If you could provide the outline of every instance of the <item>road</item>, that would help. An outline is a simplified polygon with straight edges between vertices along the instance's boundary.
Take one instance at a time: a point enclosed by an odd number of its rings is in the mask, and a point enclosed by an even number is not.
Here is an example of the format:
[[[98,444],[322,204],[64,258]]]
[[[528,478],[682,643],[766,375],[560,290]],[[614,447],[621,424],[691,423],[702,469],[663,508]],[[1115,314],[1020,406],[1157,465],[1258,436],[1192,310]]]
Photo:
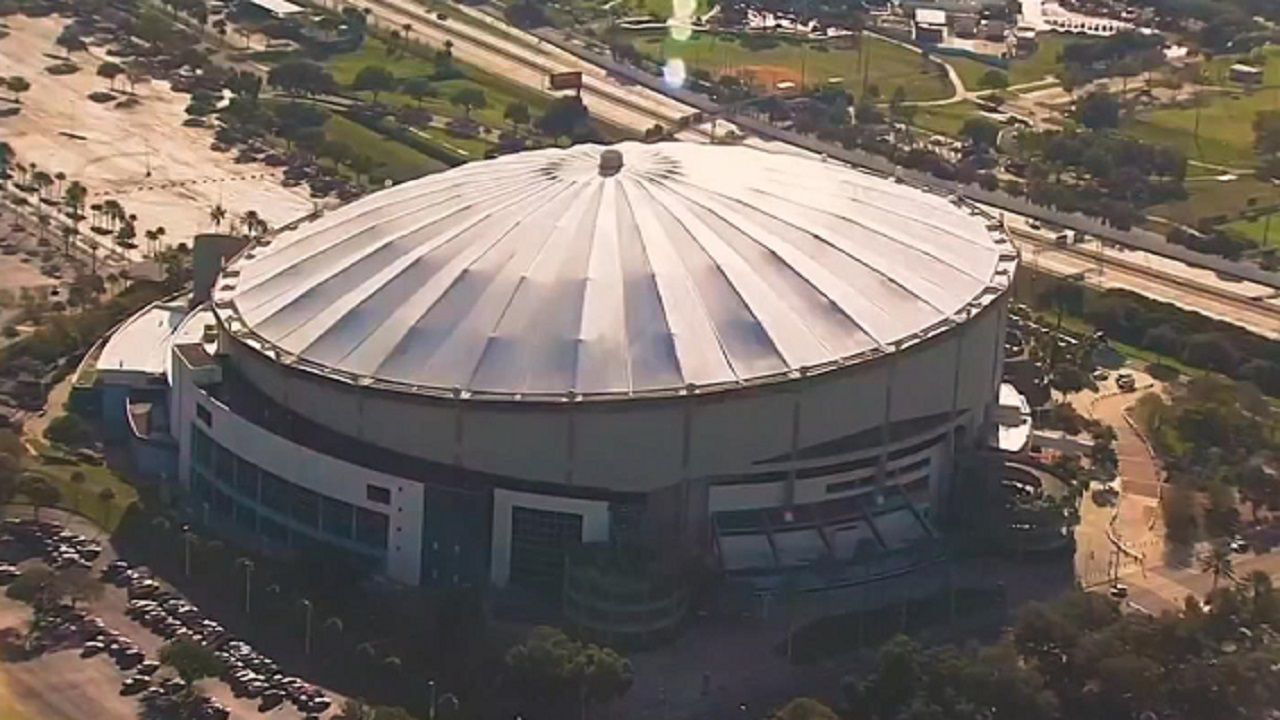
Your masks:
[[[435,12],[412,0],[344,0],[345,4],[371,10],[377,25],[399,28],[410,26],[409,38],[439,47],[450,40],[454,56],[460,61],[481,67],[514,82],[542,91],[548,88],[548,75],[553,72],[582,71],[584,75],[582,98],[592,115],[624,128],[641,133],[658,123],[668,127],[695,110],[654,91],[635,86],[624,86],[607,77],[605,71],[537,39],[476,13],[469,16],[470,21],[439,20]],[[321,4],[332,7],[338,0],[321,0]],[[461,6],[450,6],[450,12],[468,11]]]
[[[1059,276],[1072,276],[1091,286],[1103,289],[1123,289],[1234,324],[1271,339],[1280,339],[1280,308],[1273,289],[1255,283],[1226,280],[1207,270],[1143,252],[1100,247],[1098,241],[1082,245],[1056,245],[1041,233],[1028,229],[1026,219],[1006,214],[1005,218],[1011,237],[1022,253],[1023,263],[1036,270]]]
[[[1182,608],[1185,596],[1192,595],[1202,599],[1214,586],[1212,574],[1199,570],[1195,562],[1186,567],[1157,566],[1140,573],[1131,573],[1122,579],[1129,588],[1129,601],[1144,610],[1155,613]],[[1251,573],[1258,571],[1266,572],[1275,580],[1280,581],[1280,553],[1263,553],[1259,554],[1236,555],[1233,561],[1234,576],[1240,580],[1246,580]],[[1230,581],[1222,578],[1220,584]]]

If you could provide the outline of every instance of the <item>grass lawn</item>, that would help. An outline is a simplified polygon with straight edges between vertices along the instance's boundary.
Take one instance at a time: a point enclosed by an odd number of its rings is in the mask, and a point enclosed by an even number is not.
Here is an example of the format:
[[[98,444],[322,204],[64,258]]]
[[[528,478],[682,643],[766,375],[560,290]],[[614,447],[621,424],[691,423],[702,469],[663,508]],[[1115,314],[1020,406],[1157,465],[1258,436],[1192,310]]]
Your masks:
[[[374,173],[400,182],[443,170],[448,167],[442,162],[422,154],[411,148],[386,137],[344,117],[333,115],[325,125],[326,134],[330,139],[343,142],[357,151],[368,155],[378,166]]]
[[[1047,76],[1053,76],[1060,67],[1059,57],[1063,47],[1070,43],[1089,42],[1059,34],[1052,33],[1039,36],[1040,43],[1035,52],[1029,57],[1011,61],[1007,72],[1011,86],[1043,81]],[[981,77],[990,70],[999,68],[968,58],[939,55],[940,59],[944,60],[954,68],[968,90],[979,90],[978,84]]]
[[[980,109],[971,101],[965,100],[959,102],[942,105],[918,107],[912,124],[917,127],[938,134],[953,136],[958,136],[964,123],[968,118],[976,116]]]
[[[1250,58],[1244,55],[1222,55],[1216,57],[1206,65],[1205,72],[1212,83],[1222,85],[1231,85],[1239,87],[1229,80],[1228,68],[1233,65]],[[1280,47],[1274,46],[1266,46],[1261,50],[1266,62],[1264,66],[1263,85],[1280,85]]]
[[[434,83],[437,93],[436,103],[426,100],[435,114],[450,117],[462,117],[462,110],[449,104],[447,99],[449,95],[464,87],[476,87],[484,91],[488,99],[488,108],[473,112],[474,119],[497,128],[503,124],[502,112],[509,102],[524,101],[535,115],[542,112],[550,100],[548,96],[477,68],[457,63],[465,77]],[[435,65],[423,54],[431,51],[421,46],[415,46],[416,53],[399,53],[394,57],[388,57],[385,51],[387,45],[375,38],[369,38],[358,51],[333,56],[325,64],[339,84],[350,85],[358,71],[368,65],[379,65],[389,70],[399,80],[434,75]],[[393,105],[412,104],[413,100],[398,93],[381,93],[378,99]]]
[[[1204,180],[1185,183],[1190,197],[1184,201],[1154,206],[1148,209],[1148,214],[1165,218],[1188,225],[1195,225],[1200,218],[1224,215],[1230,218],[1236,218],[1250,208],[1249,201],[1254,199],[1254,205],[1263,206],[1280,201],[1280,190],[1267,183],[1248,176],[1243,176],[1231,182],[1221,182],[1214,180]]]
[[[1261,216],[1253,220],[1243,219],[1237,220],[1222,226],[1225,230],[1243,237],[1260,246],[1272,246],[1280,244],[1280,212],[1275,212],[1268,215]]]
[[[1141,114],[1125,126],[1126,131],[1142,140],[1178,148],[1189,158],[1203,162],[1231,167],[1248,167],[1255,164],[1252,123],[1257,113],[1263,110],[1280,109],[1280,88],[1266,88],[1247,95],[1242,92],[1232,92],[1206,97],[1199,111],[1200,118],[1198,139],[1195,131],[1197,110],[1193,108],[1167,108]]]
[[[688,41],[678,41],[665,34],[645,33],[633,35],[632,42],[640,52],[660,61],[681,58],[689,69],[704,69],[713,76],[751,74],[759,84],[770,86],[783,79],[813,85],[838,76],[846,88],[857,92],[861,89],[863,52],[868,65],[868,83],[878,86],[882,98],[889,98],[897,87],[902,86],[909,100],[935,100],[950,97],[953,91],[952,85],[940,68],[927,69],[919,54],[878,38],[866,37],[860,49],[842,48],[816,49],[824,46],[779,40],[776,47],[754,50],[743,46],[736,37],[697,32]]]
[[[944,55],[937,55],[939,59],[952,66],[956,71],[967,90],[978,90],[981,77],[991,70],[1000,70],[1000,68],[969,58]]]
[[[43,477],[61,492],[61,500],[56,506],[77,512],[87,517],[109,532],[113,532],[125,516],[125,511],[139,499],[136,489],[113,471],[103,466],[79,463],[69,459],[60,459],[63,455],[42,441],[31,440],[31,445],[41,452],[43,456],[30,458],[25,465],[25,471]],[[109,488],[114,494],[114,498],[108,502],[101,501],[99,495],[104,488]],[[72,482],[71,477],[78,472],[84,475],[84,483]]]

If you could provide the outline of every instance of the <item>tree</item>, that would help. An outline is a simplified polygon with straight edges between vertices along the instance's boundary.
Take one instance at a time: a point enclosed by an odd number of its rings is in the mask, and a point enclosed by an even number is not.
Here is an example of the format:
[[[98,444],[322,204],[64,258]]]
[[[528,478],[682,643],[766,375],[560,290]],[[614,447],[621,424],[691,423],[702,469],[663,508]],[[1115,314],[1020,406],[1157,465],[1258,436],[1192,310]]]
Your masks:
[[[1280,154],[1280,110],[1265,110],[1257,113],[1252,124],[1254,135],[1254,145],[1256,152],[1260,155],[1271,155]]]
[[[268,73],[267,83],[288,93],[309,96],[330,92],[335,88],[336,84],[332,76],[321,64],[305,60],[288,60],[273,67]]]
[[[116,495],[113,489],[109,487],[103,487],[98,494],[98,501],[104,506],[104,510],[116,499]]]
[[[44,433],[46,438],[53,442],[72,447],[83,446],[92,439],[87,425],[79,416],[72,413],[68,413],[54,418],[47,427]]]
[[[1001,129],[1000,125],[993,121],[983,117],[973,117],[965,120],[961,130],[961,135],[967,139],[975,148],[988,149],[995,147]]]
[[[42,508],[56,505],[61,499],[61,491],[40,475],[28,474],[19,479],[17,486],[17,492],[26,498],[32,505],[37,519]]]
[[[1119,126],[1121,106],[1120,101],[1113,95],[1103,92],[1093,92],[1080,101],[1076,110],[1076,117],[1084,126],[1092,130],[1113,129]]]
[[[173,668],[188,686],[201,678],[219,675],[223,669],[223,663],[215,654],[213,649],[189,640],[180,639],[167,643],[161,648],[159,656],[160,662]]]
[[[465,117],[470,118],[470,114],[473,109],[479,108],[483,108],[487,106],[487,98],[483,90],[477,87],[467,86],[457,90],[450,96],[449,100],[452,105],[463,108]]]
[[[558,97],[550,101],[545,112],[535,123],[539,131],[546,135],[557,138],[562,137],[572,138],[587,132],[589,116],[587,108],[577,96],[566,97]]]
[[[28,568],[6,588],[5,595],[11,599],[34,605],[43,603],[46,599],[46,594],[52,582],[54,575],[54,570],[42,565],[36,565]]]
[[[1237,531],[1239,524],[1239,516],[1238,503],[1235,491],[1224,483],[1220,481],[1213,481],[1207,487],[1207,492],[1209,504],[1205,511],[1205,528],[1210,537],[1217,538],[1226,537],[1232,535]]]
[[[7,78],[4,83],[6,88],[13,94],[12,101],[15,103],[21,103],[20,95],[30,90],[31,86],[30,82],[23,77],[14,75]]]
[[[811,698],[795,698],[771,715],[771,720],[839,720],[839,716],[830,708],[818,701]]]
[[[125,68],[118,63],[111,61],[104,61],[97,67],[96,75],[108,80],[110,89],[115,90],[115,82],[118,77],[125,73]]]
[[[57,598],[70,600],[73,606],[81,602],[92,602],[99,599],[103,596],[105,588],[103,584],[94,577],[88,568],[75,566],[60,570],[53,576],[49,591]]]
[[[65,56],[69,61],[71,51],[83,51],[87,49],[87,45],[79,34],[74,25],[68,25],[63,29],[55,40],[55,44],[62,48],[65,52]]]
[[[406,80],[402,83],[401,90],[404,94],[414,100],[417,105],[421,106],[423,99],[435,95],[435,90],[429,78],[423,77],[414,77]]]
[[[1199,564],[1201,571],[1212,574],[1212,588],[1217,588],[1221,578],[1235,579],[1233,566],[1232,553],[1229,547],[1222,543],[1217,543],[1210,550],[1199,557]]]
[[[242,215],[240,221],[245,235],[251,239],[255,239],[265,234],[269,229],[268,223],[254,210],[249,210]]]
[[[978,87],[986,91],[1006,89],[1009,85],[1008,75],[1000,70],[992,69],[984,73],[978,80]]]
[[[215,228],[220,228],[221,224],[227,219],[227,210],[219,203],[210,208],[209,215],[210,221],[214,224]]]
[[[506,665],[519,689],[532,701],[564,702],[570,699],[575,700],[584,719],[590,703],[605,702],[623,696],[630,687],[633,679],[630,663],[613,650],[573,640],[556,628],[541,626],[533,629],[523,643],[510,649],[506,656]]]
[[[504,110],[504,118],[517,128],[523,125],[527,125],[531,120],[531,114],[527,103],[520,101],[513,101],[508,104]]]
[[[374,101],[376,103],[380,92],[393,90],[397,84],[396,78],[389,70],[379,65],[367,65],[359,70],[353,80],[352,88],[357,91],[370,92]]]
[[[73,501],[73,506],[78,512],[80,501],[80,495],[87,480],[86,475],[81,471],[77,470],[72,472],[69,478],[75,493]]]
[[[73,180],[69,183],[63,196],[63,203],[72,218],[74,223],[78,223],[83,218],[83,212],[88,193],[87,189],[78,181]]]

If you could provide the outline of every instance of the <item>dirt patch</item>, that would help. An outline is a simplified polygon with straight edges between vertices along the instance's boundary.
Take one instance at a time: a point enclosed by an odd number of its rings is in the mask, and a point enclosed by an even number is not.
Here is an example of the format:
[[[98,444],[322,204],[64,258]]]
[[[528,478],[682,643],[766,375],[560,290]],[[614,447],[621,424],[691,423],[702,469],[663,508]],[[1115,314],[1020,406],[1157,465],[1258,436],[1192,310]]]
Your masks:
[[[34,163],[51,174],[60,171],[84,184],[90,191],[90,204],[113,197],[138,218],[138,237],[147,229],[164,226],[166,244],[190,243],[194,233],[210,231],[209,209],[220,203],[232,217],[253,209],[275,227],[307,214],[313,205],[302,191],[282,188],[279,172],[259,164],[236,164],[230,155],[210,150],[211,130],[182,127],[188,96],[173,92],[165,81],[139,82],[133,90],[134,107],[98,104],[88,99],[90,93],[107,90],[107,82],[92,71],[105,58],[102,47],[71,55],[82,71],[58,77],[44,71],[64,19],[15,17],[7,19],[13,33],[0,41],[0,64],[6,75],[21,75],[31,83],[31,90],[22,95],[22,113],[0,120],[0,136],[13,146],[22,163]]]
[[[751,83],[771,89],[778,89],[779,83],[792,83],[797,87],[803,85],[801,75],[796,69],[777,65],[746,65],[736,70],[733,74],[740,78],[746,79]],[[815,78],[805,78],[806,81],[812,82]]]

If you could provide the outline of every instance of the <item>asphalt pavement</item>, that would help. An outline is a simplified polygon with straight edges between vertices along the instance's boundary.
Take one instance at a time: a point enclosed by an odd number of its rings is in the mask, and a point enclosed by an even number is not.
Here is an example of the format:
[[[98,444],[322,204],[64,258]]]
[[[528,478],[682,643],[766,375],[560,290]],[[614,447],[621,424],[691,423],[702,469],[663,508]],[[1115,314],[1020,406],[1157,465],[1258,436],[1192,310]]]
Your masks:
[[[136,698],[119,696],[120,683],[129,674],[118,669],[106,654],[82,659],[78,648],[48,652],[34,660],[0,664],[0,720],[137,720],[140,706]],[[100,618],[106,626],[129,638],[154,661],[165,641],[125,615],[128,599],[124,589],[105,583],[103,597],[89,605],[89,613]],[[226,682],[210,678],[196,683],[200,691],[215,698],[230,710],[232,719],[301,720],[304,716],[288,703],[265,713],[258,712],[256,700],[235,697]],[[68,529],[99,540],[103,547],[102,555],[95,564],[95,572],[119,556],[97,527],[84,518],[58,511],[43,510],[40,518],[63,523]],[[28,606],[0,597],[0,628],[22,628],[32,615]],[[342,701],[331,692],[327,692],[334,700],[334,708],[325,715],[336,712]],[[25,564],[40,562],[32,559]]]

